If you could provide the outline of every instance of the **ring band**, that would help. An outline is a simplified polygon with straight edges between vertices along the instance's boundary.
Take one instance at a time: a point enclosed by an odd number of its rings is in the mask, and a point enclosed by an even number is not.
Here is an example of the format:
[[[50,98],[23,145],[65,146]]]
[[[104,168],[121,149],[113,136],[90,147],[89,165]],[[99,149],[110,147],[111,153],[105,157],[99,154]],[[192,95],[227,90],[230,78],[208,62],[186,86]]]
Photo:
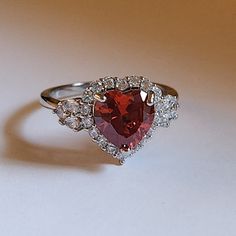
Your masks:
[[[80,83],[76,83],[54,87],[44,90],[41,94],[40,102],[43,107],[53,110],[58,115],[60,124],[65,125],[75,131],[86,130],[94,141],[104,150],[116,158],[122,163],[130,156],[143,146],[146,140],[150,138],[157,127],[168,127],[171,121],[177,118],[178,98],[178,94],[176,90],[168,86],[162,84],[150,82],[150,80],[141,76],[127,76],[123,78],[111,77],[105,77],[95,81]]]

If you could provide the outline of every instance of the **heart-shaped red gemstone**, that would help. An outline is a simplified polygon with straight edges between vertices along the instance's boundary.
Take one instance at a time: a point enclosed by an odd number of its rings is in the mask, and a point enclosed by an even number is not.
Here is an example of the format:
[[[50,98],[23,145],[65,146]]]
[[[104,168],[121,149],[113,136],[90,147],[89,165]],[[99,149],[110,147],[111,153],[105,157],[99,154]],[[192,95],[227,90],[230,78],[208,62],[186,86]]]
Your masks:
[[[154,105],[148,106],[146,97],[141,96],[141,89],[132,89],[123,92],[119,90],[116,89],[105,92],[106,102],[95,101],[94,114],[95,123],[97,127],[103,135],[107,138],[110,143],[112,143],[121,150],[126,151],[130,149],[134,149],[140,142],[151,126],[154,118]]]

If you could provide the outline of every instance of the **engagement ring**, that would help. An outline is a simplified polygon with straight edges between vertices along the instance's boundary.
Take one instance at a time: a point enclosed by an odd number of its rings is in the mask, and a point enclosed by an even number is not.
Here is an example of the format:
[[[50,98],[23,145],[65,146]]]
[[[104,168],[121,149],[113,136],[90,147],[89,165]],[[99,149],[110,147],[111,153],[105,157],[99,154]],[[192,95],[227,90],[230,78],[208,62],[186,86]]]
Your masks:
[[[151,138],[154,131],[159,127],[168,127],[171,121],[177,118],[178,98],[177,92],[172,88],[165,85],[151,82],[150,80],[141,76],[128,76],[123,78],[113,77],[105,77],[95,81],[82,83],[77,83],[55,87],[46,90],[41,93],[41,105],[52,110],[59,117],[59,123],[75,131],[79,131],[83,130],[87,131],[94,142],[98,144],[100,148],[119,160],[121,164],[144,145],[147,140]]]

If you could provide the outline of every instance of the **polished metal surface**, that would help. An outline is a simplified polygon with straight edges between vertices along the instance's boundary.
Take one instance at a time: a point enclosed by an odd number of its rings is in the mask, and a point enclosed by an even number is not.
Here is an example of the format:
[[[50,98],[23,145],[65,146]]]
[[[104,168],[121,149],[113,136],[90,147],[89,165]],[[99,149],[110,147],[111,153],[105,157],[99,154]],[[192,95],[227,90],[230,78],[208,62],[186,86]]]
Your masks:
[[[61,100],[71,99],[77,97],[81,97],[85,89],[89,86],[90,82],[85,82],[83,83],[76,83],[64,85],[59,86],[50,88],[43,91],[41,94],[40,102],[42,106],[46,107],[44,108],[54,109]]]

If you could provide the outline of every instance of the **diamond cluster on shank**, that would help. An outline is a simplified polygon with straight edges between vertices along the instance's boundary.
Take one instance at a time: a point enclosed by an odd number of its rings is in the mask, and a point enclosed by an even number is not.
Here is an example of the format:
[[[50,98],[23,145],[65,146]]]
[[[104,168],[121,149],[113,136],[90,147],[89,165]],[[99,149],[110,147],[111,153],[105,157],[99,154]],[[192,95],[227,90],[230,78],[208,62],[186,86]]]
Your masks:
[[[59,123],[68,127],[75,131],[86,130],[89,134],[93,141],[97,143],[103,151],[105,151],[118,159],[123,163],[125,159],[141,148],[144,142],[151,138],[154,130],[158,127],[168,127],[173,119],[177,119],[177,112],[178,104],[177,97],[170,95],[165,95],[160,87],[156,84],[141,76],[128,76],[124,78],[110,77],[105,77],[91,83],[85,90],[81,98],[60,101],[54,111],[59,118]]]

